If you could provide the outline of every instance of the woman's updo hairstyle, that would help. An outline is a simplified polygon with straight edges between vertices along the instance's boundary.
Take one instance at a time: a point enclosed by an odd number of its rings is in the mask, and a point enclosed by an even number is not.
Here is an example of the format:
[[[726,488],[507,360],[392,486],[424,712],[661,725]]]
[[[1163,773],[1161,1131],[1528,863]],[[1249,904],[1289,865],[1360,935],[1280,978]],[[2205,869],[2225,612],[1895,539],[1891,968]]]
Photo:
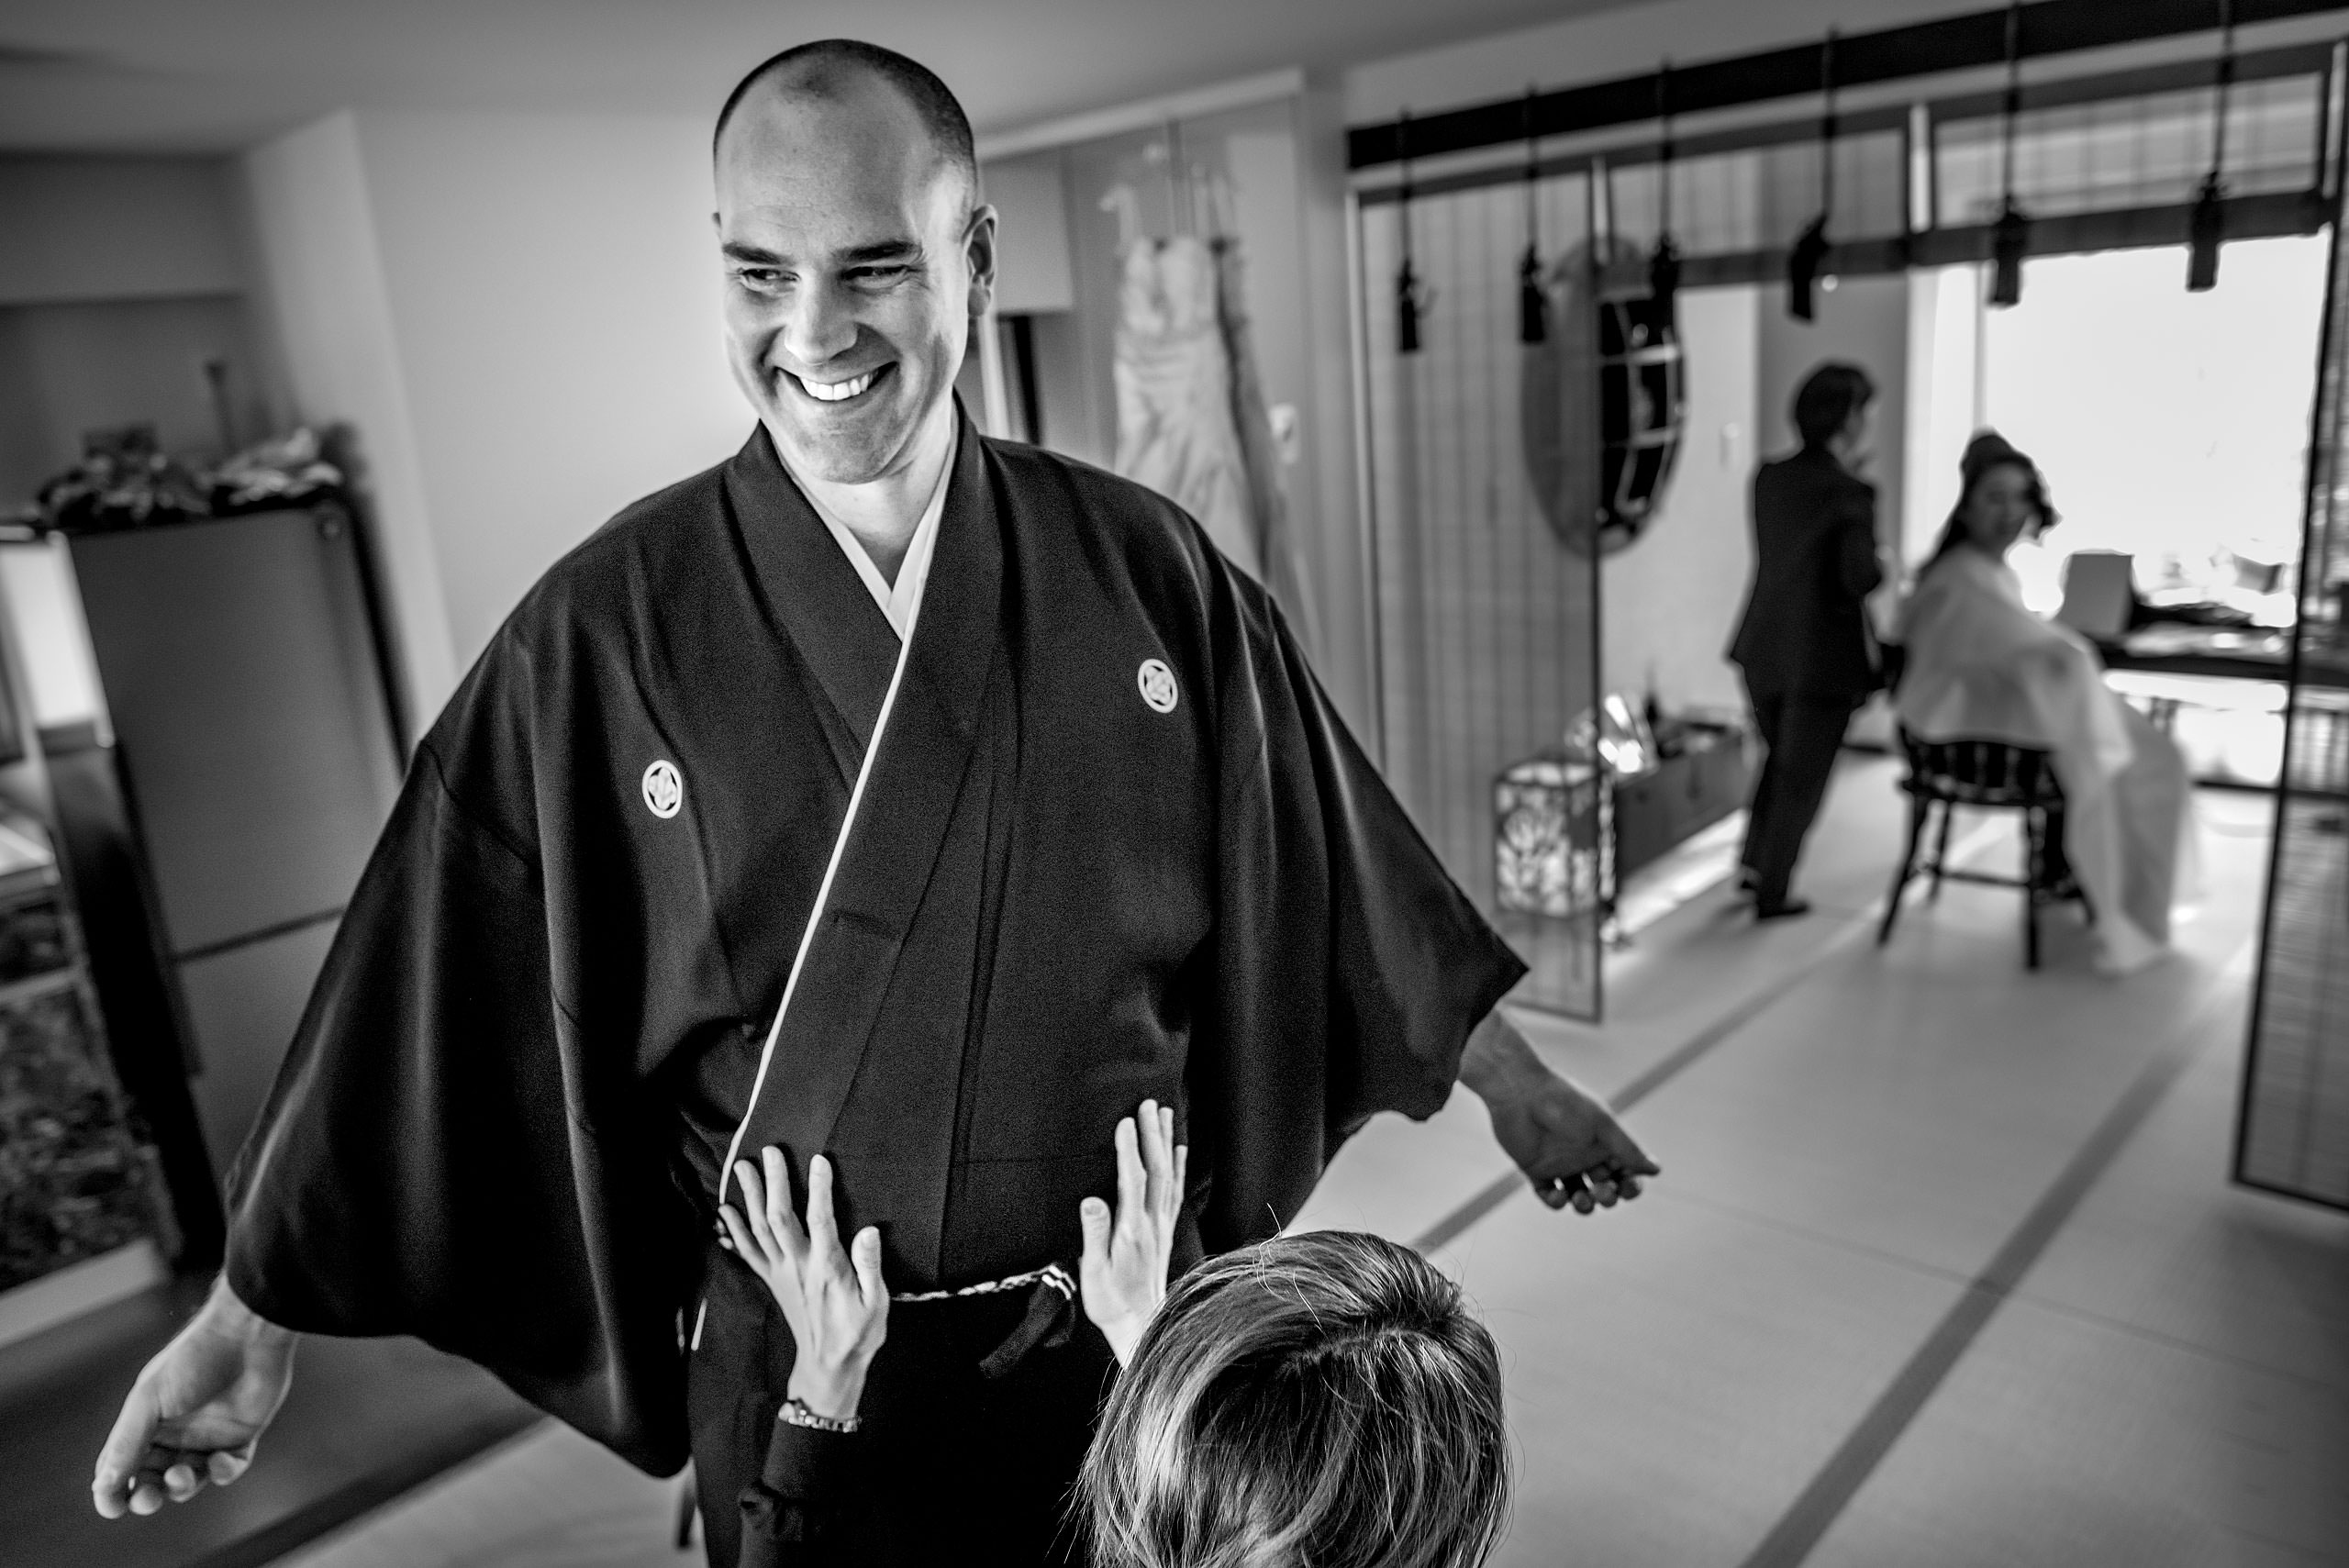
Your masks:
[[[1955,504],[1926,564],[1926,571],[1966,540],[1965,514],[1978,483],[1990,473],[2001,467],[2017,467],[2026,475],[2026,497],[2035,516],[2032,537],[2043,536],[2061,520],[2052,505],[2043,475],[2032,460],[1994,429],[1985,428],[1971,438],[1961,458],[1961,488]]]
[[[1491,1551],[1506,1515],[1508,1473],[1498,1355],[1490,1333],[1465,1309],[1458,1286],[1413,1251],[1366,1233],[1317,1232],[1277,1239],[1207,1261],[1175,1283],[1114,1388],[1079,1481],[1077,1497],[1097,1568],[1475,1568]]]

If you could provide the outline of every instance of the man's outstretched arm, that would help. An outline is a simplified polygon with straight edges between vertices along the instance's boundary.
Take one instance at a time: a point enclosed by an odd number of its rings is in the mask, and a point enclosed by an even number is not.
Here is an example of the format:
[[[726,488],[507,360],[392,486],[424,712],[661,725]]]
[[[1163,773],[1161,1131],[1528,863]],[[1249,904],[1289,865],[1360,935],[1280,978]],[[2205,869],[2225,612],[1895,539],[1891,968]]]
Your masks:
[[[1524,1172],[1542,1202],[1554,1209],[1571,1206],[1583,1214],[1639,1195],[1640,1179],[1660,1172],[1603,1103],[1547,1067],[1497,1006],[1472,1032],[1462,1060],[1460,1081],[1486,1102],[1497,1140]]]
[[[236,1296],[223,1277],[188,1324],[141,1370],[98,1457],[93,1485],[94,1503],[104,1518],[154,1514],[167,1499],[184,1502],[208,1485],[226,1485],[242,1475],[251,1461],[259,1440],[290,1389],[297,1334],[259,1317]]]

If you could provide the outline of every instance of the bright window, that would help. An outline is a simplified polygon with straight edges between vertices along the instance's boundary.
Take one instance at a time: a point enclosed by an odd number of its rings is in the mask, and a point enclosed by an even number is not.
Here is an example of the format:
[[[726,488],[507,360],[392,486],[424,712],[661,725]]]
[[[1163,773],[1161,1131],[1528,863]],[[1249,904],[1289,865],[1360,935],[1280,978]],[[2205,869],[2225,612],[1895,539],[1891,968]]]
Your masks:
[[[2248,594],[2237,561],[2288,566],[2297,561],[2309,425],[2328,240],[2319,236],[2248,240],[2226,246],[2216,290],[2188,295],[2183,247],[2035,259],[2026,264],[2021,304],[2004,311],[1981,308],[1983,269],[1961,266],[1930,273],[1940,306],[1915,317],[1930,332],[1936,405],[1970,382],[1972,408],[1933,419],[1926,471],[1915,477],[1918,525],[1935,532],[1955,500],[1957,456],[1976,420],[1991,425],[2040,462],[2064,522],[2043,550],[2017,550],[2014,562],[2035,605],[2054,607],[2063,557],[2080,550],[2111,550],[2133,554],[2141,594],[2243,601]],[[2288,597],[2267,607],[2288,616]]]

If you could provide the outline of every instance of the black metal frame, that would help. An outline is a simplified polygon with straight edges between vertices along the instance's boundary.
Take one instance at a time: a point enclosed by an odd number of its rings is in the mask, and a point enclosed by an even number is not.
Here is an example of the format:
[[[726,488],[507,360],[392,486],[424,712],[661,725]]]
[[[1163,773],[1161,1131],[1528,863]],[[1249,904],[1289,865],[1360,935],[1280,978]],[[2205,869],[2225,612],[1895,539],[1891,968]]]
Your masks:
[[[2338,150],[2341,86],[2336,43],[2282,46],[2237,57],[2233,75],[2237,83],[2311,76],[2318,80],[2320,142],[2311,160],[2319,179],[2312,189],[2228,197],[2222,203],[2225,235],[2232,240],[2318,233],[2331,220],[2342,153]],[[2153,206],[2034,217],[2025,254],[2038,256],[2186,244],[2189,238],[2190,201]],[[1844,276],[1886,275],[1918,268],[1984,261],[1991,257],[1995,224],[1982,221],[1840,241],[1831,246],[1831,269]],[[2004,100],[1998,93],[1970,92],[1918,104],[1839,114],[1839,136],[1848,139],[1892,132],[1902,136],[1903,222],[1913,210],[1919,109],[1931,152],[1943,126],[1996,117]],[[2194,60],[2026,86],[2021,96],[2022,113],[2215,84],[2220,67],[2217,61]],[[1786,273],[1786,248],[1776,245],[1750,250],[1684,255],[1679,286],[1695,288],[1774,282]],[[1673,139],[1675,159],[1810,143],[1819,134],[1814,116]],[[1574,177],[1609,181],[1618,169],[1638,168],[1661,159],[1661,141],[1643,139],[1552,155],[1533,164],[1537,178]],[[1520,162],[1411,180],[1412,201],[1524,180],[1527,166]],[[1358,190],[1355,200],[1364,211],[1401,199],[1400,183]],[[1601,280],[1604,285],[1638,284],[1631,269]],[[1412,153],[1418,159],[1420,120],[1412,119]]]
[[[1631,76],[1409,117],[1408,151],[1415,161],[1649,121],[1655,117],[1658,72]],[[1840,91],[2006,63],[2009,7],[2001,7],[1903,27],[1836,37],[1833,47],[1833,78]],[[2028,61],[2219,30],[2211,0],[2041,0],[2021,7],[2018,59]],[[1678,117],[1816,95],[1821,77],[1821,44],[1803,44],[1728,59],[1671,67],[1671,105]],[[1399,120],[1353,127],[1348,131],[1348,167],[1357,172],[1399,161]],[[2349,9],[2343,0],[2236,0],[2233,20],[2238,28]]]
[[[2331,562],[2316,560],[2321,507],[2326,541],[2344,523],[2339,516],[2345,403],[2349,396],[2349,302],[2342,294],[2349,279],[2349,223],[2343,223],[2337,194],[2332,217],[2332,235],[2321,321],[2317,341],[2316,392],[2312,408],[2300,560],[2295,598],[2303,617],[2310,601],[2311,573],[2328,569]],[[2230,1176],[2238,1184],[2333,1208],[2349,1209],[2349,1205],[2253,1178],[2245,1170],[2261,1040],[2268,1004],[2269,954],[2275,935],[2278,889],[2284,867],[2288,806],[2294,795],[2301,698],[2307,684],[2303,656],[2305,630],[2296,626],[2287,648],[2285,731],[2277,790],[2238,1097]],[[2334,165],[2349,154],[2349,116],[2334,115],[2331,130]]]
[[[2221,62],[2213,59],[2178,61],[2024,84],[2019,108],[2024,114],[2215,84]],[[1675,132],[1672,152],[1676,160],[1817,141],[1818,117],[1808,115],[1692,134]],[[1643,130],[1641,135],[1591,144],[1540,158],[1531,165],[1536,178],[1579,174],[1602,157],[1611,168],[1631,168],[1660,160],[1664,144]],[[2280,46],[2237,56],[2232,77],[2236,84],[2329,72],[2333,44],[2321,42]],[[1996,119],[2003,107],[2002,91],[1969,91],[1920,101],[1935,130],[1946,123]],[[1526,178],[1527,165],[1520,160],[1509,164],[1433,175],[1415,174],[1410,184],[1414,199]],[[1909,129],[1912,110],[1909,104],[1838,110],[1838,137],[1843,139]],[[1358,199],[1367,206],[1397,199],[1400,182],[1362,188]],[[1412,119],[1413,159],[1422,157],[1418,146],[1419,119]],[[2326,147],[2319,146],[2317,161],[2323,164]]]

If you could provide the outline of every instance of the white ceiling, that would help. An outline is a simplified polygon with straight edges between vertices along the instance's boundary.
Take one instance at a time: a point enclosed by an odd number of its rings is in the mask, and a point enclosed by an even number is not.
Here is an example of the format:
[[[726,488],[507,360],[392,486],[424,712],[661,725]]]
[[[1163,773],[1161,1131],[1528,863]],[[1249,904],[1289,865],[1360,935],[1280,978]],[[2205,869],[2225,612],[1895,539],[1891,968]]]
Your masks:
[[[852,35],[903,50],[938,70],[959,93],[982,133],[1286,66],[1334,67],[1538,22],[1635,3],[1631,0],[0,0],[0,150],[229,151],[338,107],[713,112],[738,75],[769,53],[807,39]]]

